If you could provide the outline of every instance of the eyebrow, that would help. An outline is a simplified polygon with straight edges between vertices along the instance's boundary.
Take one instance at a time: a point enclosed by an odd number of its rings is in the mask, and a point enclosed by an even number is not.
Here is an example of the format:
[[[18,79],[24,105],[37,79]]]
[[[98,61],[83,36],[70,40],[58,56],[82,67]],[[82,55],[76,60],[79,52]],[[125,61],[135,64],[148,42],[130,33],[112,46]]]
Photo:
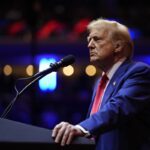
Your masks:
[[[91,35],[90,37],[90,34],[87,38],[87,42],[88,41],[96,36],[97,35]]]
[[[91,35],[93,36],[88,36],[87,39],[88,43],[92,38],[96,39],[94,38],[103,39],[101,36],[97,35]]]

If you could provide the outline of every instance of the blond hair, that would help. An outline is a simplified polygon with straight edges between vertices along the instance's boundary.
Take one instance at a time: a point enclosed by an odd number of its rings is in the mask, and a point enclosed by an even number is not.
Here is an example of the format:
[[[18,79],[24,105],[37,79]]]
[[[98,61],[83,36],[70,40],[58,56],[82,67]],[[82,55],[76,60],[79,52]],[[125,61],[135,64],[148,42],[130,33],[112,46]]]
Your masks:
[[[95,20],[94,20],[89,23],[87,27],[88,32],[89,31],[94,28],[97,28],[102,27],[108,31],[110,35],[110,37],[112,40],[112,42],[119,40],[121,41],[125,48],[124,53],[124,54],[127,58],[131,58],[133,54],[133,42],[132,40],[128,29],[127,26],[124,25],[116,21],[111,21],[106,19],[100,18]]]

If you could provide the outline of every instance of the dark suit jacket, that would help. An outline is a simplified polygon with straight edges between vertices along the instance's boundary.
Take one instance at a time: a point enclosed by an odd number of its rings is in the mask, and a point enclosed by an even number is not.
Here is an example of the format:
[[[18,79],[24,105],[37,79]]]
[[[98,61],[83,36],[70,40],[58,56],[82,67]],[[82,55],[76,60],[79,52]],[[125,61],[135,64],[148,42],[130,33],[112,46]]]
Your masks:
[[[84,128],[90,132],[90,133],[96,137],[96,149],[99,150],[150,150],[150,67],[144,63],[138,62],[125,61],[114,74],[108,85],[104,95],[100,110],[96,113],[92,115],[79,124]],[[92,102],[90,108],[91,111]]]

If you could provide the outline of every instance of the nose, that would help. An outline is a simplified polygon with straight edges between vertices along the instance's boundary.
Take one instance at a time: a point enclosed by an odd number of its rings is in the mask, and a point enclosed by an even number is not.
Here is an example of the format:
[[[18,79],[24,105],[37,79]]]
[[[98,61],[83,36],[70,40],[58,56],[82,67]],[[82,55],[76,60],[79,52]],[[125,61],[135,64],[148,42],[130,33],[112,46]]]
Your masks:
[[[94,43],[93,39],[91,39],[88,44],[88,48],[94,48]]]

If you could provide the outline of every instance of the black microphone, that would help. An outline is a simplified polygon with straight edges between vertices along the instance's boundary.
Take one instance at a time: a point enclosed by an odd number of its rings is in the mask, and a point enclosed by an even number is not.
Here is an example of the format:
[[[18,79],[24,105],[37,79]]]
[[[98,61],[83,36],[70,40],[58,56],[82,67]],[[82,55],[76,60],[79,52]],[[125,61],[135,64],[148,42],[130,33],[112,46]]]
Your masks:
[[[59,68],[64,67],[65,67],[74,63],[75,61],[75,57],[72,55],[68,55],[66,56],[59,61],[54,63],[52,63],[50,64],[50,68],[47,69],[43,71],[39,72],[32,77],[44,76],[54,71],[57,71]]]
[[[32,77],[30,77],[35,79],[33,80],[22,89],[23,90],[18,91],[16,87],[15,90],[16,88],[16,95],[15,97],[9,104],[3,112],[1,116],[1,118],[5,118],[8,113],[11,109],[13,105],[20,95],[23,94],[24,91],[28,89],[31,85],[37,81],[42,78],[49,73],[50,73],[57,70],[58,69],[62,67],[65,67],[75,62],[75,58],[73,55],[69,55],[63,58],[59,61],[53,64],[54,63],[50,64],[50,68],[47,69],[41,72],[39,72]]]

